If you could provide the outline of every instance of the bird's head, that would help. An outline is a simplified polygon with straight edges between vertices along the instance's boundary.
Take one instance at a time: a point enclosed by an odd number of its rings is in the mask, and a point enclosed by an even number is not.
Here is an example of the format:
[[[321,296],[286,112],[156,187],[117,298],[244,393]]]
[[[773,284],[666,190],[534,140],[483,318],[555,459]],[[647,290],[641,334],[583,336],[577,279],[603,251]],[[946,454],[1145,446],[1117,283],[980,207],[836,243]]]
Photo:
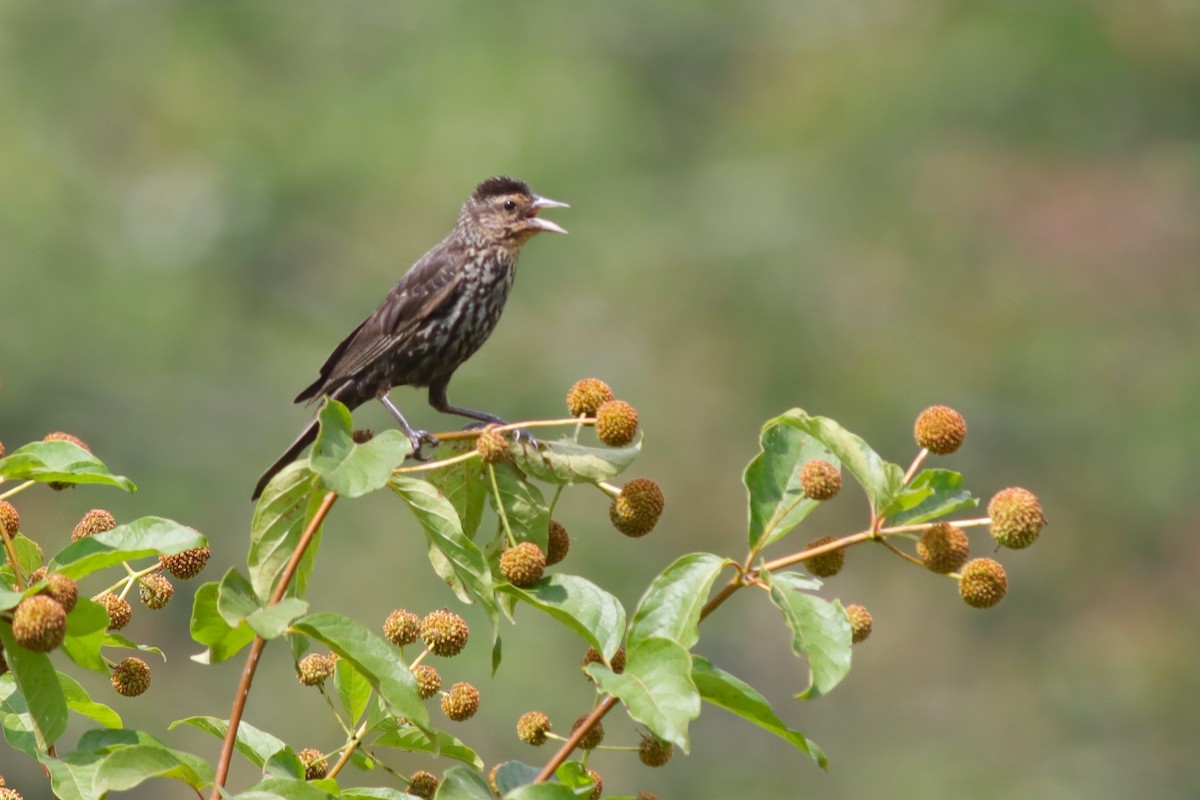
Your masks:
[[[487,240],[510,250],[514,254],[536,233],[544,231],[566,234],[566,230],[557,224],[537,216],[542,209],[570,207],[566,203],[539,196],[523,181],[509,177],[493,177],[479,184],[464,205],[461,216]]]

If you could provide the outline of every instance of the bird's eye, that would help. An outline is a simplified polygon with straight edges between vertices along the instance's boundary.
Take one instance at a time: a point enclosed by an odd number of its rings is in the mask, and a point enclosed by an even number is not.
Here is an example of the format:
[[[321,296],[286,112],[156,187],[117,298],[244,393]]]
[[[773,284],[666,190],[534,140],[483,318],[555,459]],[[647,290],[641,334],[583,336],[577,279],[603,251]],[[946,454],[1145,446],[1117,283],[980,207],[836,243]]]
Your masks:
[[[509,199],[504,202],[503,206],[504,210],[511,212],[515,210],[518,204],[513,200]]]

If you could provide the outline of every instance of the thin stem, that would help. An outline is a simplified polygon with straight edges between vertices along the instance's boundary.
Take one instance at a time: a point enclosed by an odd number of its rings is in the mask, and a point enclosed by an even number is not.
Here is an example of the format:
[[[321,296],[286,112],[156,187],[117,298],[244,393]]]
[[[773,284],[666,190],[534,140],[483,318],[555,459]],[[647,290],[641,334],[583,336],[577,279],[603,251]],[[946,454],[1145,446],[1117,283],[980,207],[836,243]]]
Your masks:
[[[914,564],[923,568],[926,566],[923,562],[909,554],[897,548],[885,539],[879,538],[877,542],[896,555]]]
[[[488,474],[495,498],[497,515],[499,517],[506,536],[509,547],[515,547],[517,543],[510,526],[500,493],[493,465],[489,464],[487,466]]]
[[[902,485],[907,485],[914,475],[929,453],[928,448],[922,448],[917,455],[905,474],[902,481]]]
[[[334,779],[349,762],[353,754],[361,744],[361,737],[366,734],[368,727],[368,723],[364,722],[355,732],[350,740],[343,749],[341,755],[338,760],[330,770],[325,774],[327,779]]]
[[[571,425],[595,425],[594,419],[562,418],[564,419],[539,420],[513,423],[497,426],[489,426],[488,430],[504,432],[528,428],[553,427]],[[469,429],[435,433],[434,436],[441,441],[448,441],[477,438],[482,432],[483,428],[473,428]]]
[[[161,563],[157,563],[144,569],[139,571],[135,571],[129,566],[128,562],[122,562],[128,575],[92,597],[96,600],[101,596],[108,593],[112,593],[123,587],[123,592],[119,595],[123,600],[132,587],[132,584],[142,577],[154,572],[160,571],[162,567]]]
[[[7,554],[8,562],[12,567],[16,583],[16,590],[23,590],[25,587],[24,577],[21,570],[14,543],[5,525],[0,520],[0,535],[3,539],[4,547]]]
[[[37,482],[33,480],[29,480],[7,491],[0,495],[0,500],[4,500],[35,485]]]
[[[452,457],[436,461],[430,462],[404,467],[398,467],[393,470],[393,474],[399,474],[416,473],[435,470],[444,467],[481,457],[477,450],[471,450]]]
[[[535,783],[547,782],[554,774],[556,769],[567,760],[583,738],[617,703],[618,699],[614,696],[608,694],[594,709],[571,735],[548,762],[535,779]]]
[[[611,498],[614,499],[620,494],[621,489],[614,485],[605,481],[598,481],[593,484],[599,489]]]
[[[210,800],[221,800],[221,790],[227,779],[238,730],[255,672],[266,641],[257,635],[252,643],[234,700],[212,790],[210,794]],[[278,604],[283,598],[305,552],[338,496],[336,492],[328,492],[301,535],[291,557],[282,571],[268,604],[268,608]]]

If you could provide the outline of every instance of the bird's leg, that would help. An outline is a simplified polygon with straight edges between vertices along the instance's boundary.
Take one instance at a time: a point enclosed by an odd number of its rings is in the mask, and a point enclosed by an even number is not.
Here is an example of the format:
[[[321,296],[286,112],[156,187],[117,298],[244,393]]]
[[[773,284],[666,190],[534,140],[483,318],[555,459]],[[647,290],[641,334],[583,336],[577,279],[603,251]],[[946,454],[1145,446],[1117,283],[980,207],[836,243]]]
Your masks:
[[[388,392],[385,388],[376,395],[378,399],[391,413],[397,420],[409,439],[413,450],[412,456],[419,461],[429,460],[422,453],[422,449],[425,444],[437,445],[439,441],[434,435],[427,431],[415,429],[410,425],[398,408],[390,399]]]
[[[436,410],[442,413],[454,414],[476,420],[480,423],[467,427],[480,427],[488,425],[503,425],[507,424],[502,418],[488,413],[451,405],[448,400],[447,394],[448,380],[431,383],[429,390],[429,403]],[[518,440],[524,441],[536,447],[538,442],[530,433],[524,430],[519,429],[512,432]]]

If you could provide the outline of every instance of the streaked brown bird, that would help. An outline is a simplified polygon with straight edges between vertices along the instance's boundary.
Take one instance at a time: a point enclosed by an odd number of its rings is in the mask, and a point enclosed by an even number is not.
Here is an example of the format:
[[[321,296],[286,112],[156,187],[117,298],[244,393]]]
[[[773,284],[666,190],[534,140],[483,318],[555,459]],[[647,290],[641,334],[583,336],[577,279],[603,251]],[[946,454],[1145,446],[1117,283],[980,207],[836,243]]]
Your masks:
[[[450,405],[446,391],[454,371],[482,346],[496,326],[513,283],[518,256],[528,240],[541,231],[567,233],[561,226],[537,216],[542,209],[569,207],[564,203],[536,195],[524,181],[509,177],[495,177],[480,183],[461,208],[452,232],[410,267],[376,310],[337,346],[321,369],[319,378],[294,399],[297,403],[329,396],[352,409],[371,399],[379,399],[395,417],[412,444],[414,456],[420,458],[422,445],[438,442],[430,432],[413,428],[388,396],[394,386],[428,387],[428,403],[439,412],[461,415],[484,423],[504,424],[496,415]],[[283,454],[259,479],[251,499],[257,499],[271,478],[292,461],[316,438],[317,424],[315,417]]]

